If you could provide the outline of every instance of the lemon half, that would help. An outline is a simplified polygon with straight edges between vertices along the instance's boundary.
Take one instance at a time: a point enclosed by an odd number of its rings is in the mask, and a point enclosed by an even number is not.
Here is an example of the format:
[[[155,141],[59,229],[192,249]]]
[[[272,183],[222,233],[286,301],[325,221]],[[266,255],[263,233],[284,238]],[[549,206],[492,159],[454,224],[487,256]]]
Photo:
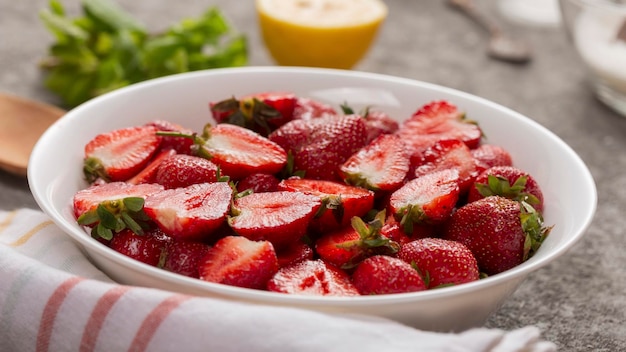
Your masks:
[[[309,66],[347,69],[351,68],[364,57],[375,38],[379,28],[387,16],[387,7],[381,0],[255,0],[263,40],[270,54],[279,65],[290,66]]]

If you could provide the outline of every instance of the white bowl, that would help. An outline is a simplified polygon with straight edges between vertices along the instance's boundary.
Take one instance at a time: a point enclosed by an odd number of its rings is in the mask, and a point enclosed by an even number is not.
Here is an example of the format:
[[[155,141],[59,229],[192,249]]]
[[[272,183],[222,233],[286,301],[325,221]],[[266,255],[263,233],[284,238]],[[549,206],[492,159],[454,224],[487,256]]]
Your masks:
[[[69,112],[44,133],[33,150],[28,169],[28,178],[31,190],[40,207],[62,229],[85,250],[98,267],[120,283],[160,288],[185,293],[273,305],[298,307],[338,313],[362,313],[390,318],[424,330],[457,331],[481,325],[530,274],[563,254],[580,239],[593,218],[597,201],[595,184],[589,170],[574,151],[553,133],[528,118],[500,105],[463,92],[414,80],[369,73],[324,69],[273,67],[248,67],[231,69],[221,69],[177,75],[149,81],[124,88],[94,99]],[[96,134],[157,119],[167,119],[198,131],[211,120],[208,106],[209,102],[264,91],[288,91],[334,104],[348,102],[355,107],[373,105],[401,119],[409,116],[421,105],[430,101],[444,99],[454,103],[472,119],[478,121],[490,143],[505,147],[513,157],[515,165],[527,171],[535,177],[545,193],[545,225],[555,225],[550,235],[535,256],[523,264],[503,273],[468,284],[421,292],[403,294],[350,297],[315,297],[291,295],[239,288],[192,279],[142,264],[112,250],[92,239],[76,222],[73,216],[71,201],[75,192],[86,186],[82,173],[83,146]]]

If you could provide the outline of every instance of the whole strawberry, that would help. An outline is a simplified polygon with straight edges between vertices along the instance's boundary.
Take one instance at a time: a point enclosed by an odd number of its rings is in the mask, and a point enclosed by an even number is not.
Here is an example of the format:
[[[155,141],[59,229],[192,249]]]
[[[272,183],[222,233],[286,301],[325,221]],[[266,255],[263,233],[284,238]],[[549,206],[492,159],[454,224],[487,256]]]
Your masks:
[[[416,266],[424,278],[429,289],[443,286],[444,285],[456,285],[474,281],[479,279],[479,272],[476,259],[470,250],[463,243],[437,238],[423,238],[408,243],[402,246],[398,253],[397,257],[412,265]]]
[[[165,249],[163,269],[186,276],[197,278],[199,277],[198,268],[199,261],[201,260],[210,248],[210,246],[201,242],[189,241],[171,240]]]
[[[161,162],[157,169],[155,177],[155,182],[163,186],[167,189],[186,187],[194,184],[216,182],[218,181],[218,166],[206,159],[195,156],[183,154],[177,154],[167,158]]]
[[[537,211],[542,212],[544,207],[543,200],[543,194],[537,181],[528,173],[518,168],[511,166],[496,166],[483,171],[476,179],[474,185],[470,189],[468,196],[468,203],[484,197],[492,195],[497,195],[520,201],[525,201],[534,207]]]
[[[490,196],[467,204],[453,213],[444,230],[442,235],[444,239],[461,242],[469,248],[476,258],[481,271],[489,275],[493,275],[512,268],[524,262],[536,252],[552,227],[544,228],[542,215],[525,202],[520,202],[497,196]]]
[[[352,275],[352,279],[355,286],[361,295],[384,294],[402,293],[411,292],[422,291],[427,288],[424,281],[416,269],[401,259],[383,255],[376,255],[366,259],[359,264]]]
[[[109,245],[112,249],[126,256],[152,266],[158,266],[166,248],[171,239],[158,229],[151,230],[146,232],[142,235],[138,235],[129,229],[125,229],[114,235]]]
[[[338,173],[340,166],[354,153],[364,146],[367,141],[367,132],[364,119],[357,115],[344,115],[340,116],[327,116],[309,120],[294,120],[284,125],[269,135],[269,139],[279,145],[294,157],[294,171],[304,171],[304,177],[309,179],[340,180]]]

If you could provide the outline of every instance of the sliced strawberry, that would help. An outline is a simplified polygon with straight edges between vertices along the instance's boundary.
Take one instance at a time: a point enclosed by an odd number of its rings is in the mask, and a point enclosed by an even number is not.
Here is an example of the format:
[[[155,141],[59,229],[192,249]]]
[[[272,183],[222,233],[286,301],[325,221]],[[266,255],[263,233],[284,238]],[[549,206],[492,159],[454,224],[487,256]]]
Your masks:
[[[286,247],[277,252],[279,267],[283,268],[284,267],[290,266],[305,260],[312,260],[314,256],[314,251],[312,247],[302,241],[297,241],[290,244]]]
[[[339,228],[350,224],[352,217],[357,216],[362,216],[372,209],[374,201],[374,194],[370,191],[357,187],[347,185],[332,181],[303,179],[294,177],[281,181],[278,186],[279,190],[295,192],[299,192],[315,196],[320,199],[322,206],[311,224],[312,229],[318,232],[324,232]]]
[[[294,170],[304,172],[305,177],[311,179],[340,180],[338,173],[339,167],[354,153],[366,144],[367,133],[365,123],[362,118],[356,115],[348,115],[344,116],[330,116],[307,120],[295,120],[286,124],[272,133],[269,138],[294,156]]]
[[[149,195],[162,191],[163,186],[155,184],[146,184],[134,185],[123,182],[111,182],[93,186],[77,191],[73,198],[73,207],[74,215],[77,219],[86,212],[97,209],[98,205],[106,201],[115,201],[131,197],[140,197],[145,199]]]
[[[165,252],[165,259],[163,265],[163,269],[182,275],[197,278],[199,277],[198,266],[200,261],[206,254],[210,248],[210,246],[204,243],[199,242],[172,240],[167,246]]]
[[[191,136],[197,145],[194,149],[197,155],[208,159],[220,167],[222,174],[230,177],[235,180],[239,180],[253,173],[277,174],[287,163],[287,154],[279,145],[256,133],[245,128],[229,124],[220,124],[213,127],[207,124],[202,136]]]
[[[479,173],[477,169],[475,160],[472,155],[470,150],[461,140],[441,140],[437,142],[430,148],[425,151],[423,155],[422,163],[416,166],[414,176],[418,177],[434,171],[449,169],[454,169],[458,171],[459,177],[459,183],[460,193],[464,194],[468,192],[475,179]]]
[[[448,219],[454,208],[459,198],[458,176],[458,172],[452,169],[448,169],[430,173],[412,180],[396,191],[391,196],[389,202],[389,207],[392,214],[400,221],[406,234],[413,233],[413,224],[425,223],[432,224],[441,223]]]
[[[496,166],[486,170],[477,177],[473,186],[470,190],[468,196],[468,203],[488,196],[495,195],[501,196],[518,201],[525,201],[533,207],[539,212],[543,212],[544,204],[542,191],[537,181],[528,173],[518,168],[511,166]]]
[[[353,284],[358,290],[361,295],[372,295],[402,293],[422,291],[426,289],[424,281],[416,269],[409,264],[397,258],[381,255],[377,255],[366,259],[359,264],[352,275]]]
[[[456,285],[474,281],[479,279],[479,272],[476,259],[470,250],[463,244],[459,242],[446,240],[439,238],[423,238],[411,242],[402,246],[397,256],[404,261],[417,267],[419,271],[425,279],[428,288],[435,288],[444,285]]]
[[[143,235],[139,235],[127,229],[114,235],[109,245],[114,250],[131,258],[152,266],[158,266],[170,239],[158,230],[148,232]]]
[[[177,154],[164,159],[159,166],[154,179],[155,183],[161,184],[167,189],[186,187],[193,184],[218,182],[218,166],[206,159],[195,156],[183,154]]]
[[[217,241],[214,245],[199,262],[199,278],[206,281],[247,288],[258,289],[264,289],[268,281],[278,270],[278,263],[275,251],[271,243],[267,241],[252,241],[240,236],[228,236]]]
[[[393,254],[397,252],[399,248],[399,244],[381,235],[381,229],[385,218],[384,211],[369,224],[365,224],[362,219],[355,217],[352,220],[352,225],[333,232],[328,233],[319,238],[315,244],[315,250],[319,257],[336,266],[344,269],[348,269],[352,268],[365,258],[377,254]]]
[[[236,233],[252,240],[268,240],[279,250],[290,244],[295,242],[305,235],[311,220],[321,205],[319,197],[296,192],[279,191],[278,192],[255,193],[235,199],[231,211],[232,215],[229,219],[229,224]]]
[[[410,167],[409,156],[406,146],[399,136],[388,134],[383,134],[351,156],[345,163],[340,166],[340,173],[341,177],[346,183],[376,191],[393,191],[399,188],[405,180]]]
[[[337,115],[337,111],[331,106],[315,100],[309,98],[299,97],[298,96],[295,106],[293,114],[293,119],[309,120],[326,116],[332,116]]]
[[[247,190],[250,190],[255,193],[269,192],[273,192],[278,190],[278,185],[280,181],[276,176],[270,174],[260,173],[256,173],[247,176],[236,184],[238,192],[243,192]]]
[[[270,291],[290,294],[294,294],[314,296],[359,296],[358,291],[351,281],[347,273],[321,260],[305,260],[294,265],[282,268],[267,282],[267,289]]]
[[[125,182],[135,184],[156,183],[155,178],[158,168],[162,161],[166,159],[171,156],[176,155],[176,151],[172,149],[165,149],[157,154],[144,169],[130,179]]]
[[[237,125],[247,128],[263,135],[267,135],[272,131],[293,119],[297,98],[293,93],[279,92],[267,92],[245,96],[240,99],[232,98],[222,101],[210,104],[210,110],[215,120],[219,123],[228,123]]]
[[[159,150],[173,150],[180,154],[191,154],[192,151],[193,141],[188,138],[177,136],[163,136]],[[193,131],[182,126],[166,120],[156,120],[148,123],[146,125],[155,127],[158,131],[175,132],[180,132],[184,134],[191,134]]]
[[[480,172],[494,166],[513,166],[512,158],[508,151],[502,147],[491,144],[483,144],[478,147],[470,151],[475,160],[477,165],[477,170]]]
[[[462,141],[470,148],[474,148],[478,146],[482,136],[482,132],[478,125],[466,119],[465,114],[459,111],[455,105],[445,101],[433,101],[423,106],[419,109],[408,119],[403,122],[396,133],[416,152],[422,151],[430,147],[436,142],[443,139],[458,139]]]
[[[87,182],[92,182],[98,178],[108,181],[126,181],[141,171],[150,161],[158,149],[162,138],[156,134],[157,130],[154,126],[138,126],[120,129],[98,135],[85,145],[84,151],[85,155],[83,169]]]
[[[158,224],[163,231],[174,238],[180,240],[207,240],[213,232],[223,224],[226,218],[229,208],[233,191],[226,182],[196,184],[182,188],[163,190],[146,198],[144,209],[145,213]]]

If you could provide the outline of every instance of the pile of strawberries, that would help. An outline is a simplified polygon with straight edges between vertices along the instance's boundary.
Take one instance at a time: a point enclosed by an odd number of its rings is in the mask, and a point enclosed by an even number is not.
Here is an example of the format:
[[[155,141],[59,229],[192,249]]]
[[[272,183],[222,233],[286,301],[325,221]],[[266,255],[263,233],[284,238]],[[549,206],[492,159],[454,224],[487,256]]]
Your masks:
[[[400,123],[383,112],[369,108],[357,113],[344,104],[339,111],[321,102],[287,93],[262,93],[208,104],[217,125],[207,124],[200,134],[168,121],[160,120],[96,135],[85,147],[84,174],[90,186],[74,194],[73,210],[79,224],[85,227],[96,240],[127,256],[162,269],[203,280],[235,286],[293,294],[346,296],[411,292],[470,282],[517,266],[534,254],[551,229],[543,225],[543,194],[533,176],[513,166],[510,154],[502,148],[484,142],[480,127],[448,101],[433,101],[419,108],[412,116]]]

